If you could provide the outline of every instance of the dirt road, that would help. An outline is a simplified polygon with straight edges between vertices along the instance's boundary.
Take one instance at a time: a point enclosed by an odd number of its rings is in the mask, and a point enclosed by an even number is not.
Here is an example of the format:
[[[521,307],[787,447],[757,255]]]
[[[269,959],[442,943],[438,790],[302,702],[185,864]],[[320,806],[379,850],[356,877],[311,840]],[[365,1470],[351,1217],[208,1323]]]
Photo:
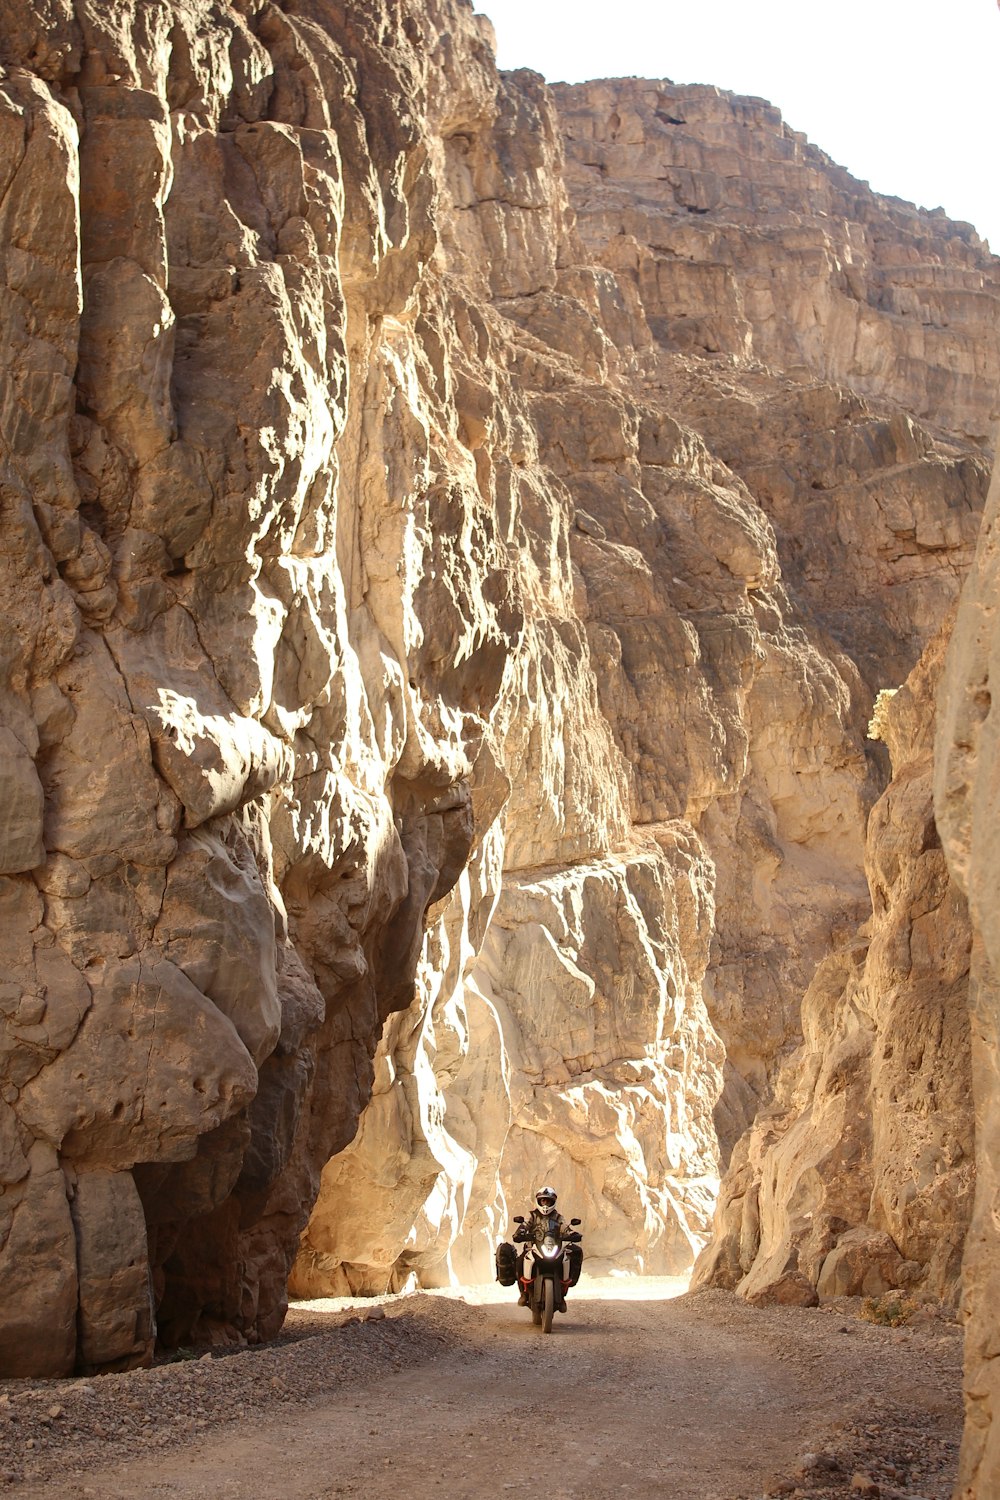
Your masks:
[[[626,1298],[612,1284],[579,1296],[548,1338],[510,1300],[485,1291],[480,1306],[428,1295],[392,1303],[371,1321],[354,1321],[351,1309],[299,1309],[284,1346],[58,1387],[8,1383],[7,1425],[0,1419],[0,1494],[28,1497],[170,1497],[174,1500],[316,1500],[363,1495],[368,1500],[468,1500],[526,1492],[543,1479],[546,1500],[598,1500],[623,1495],[680,1500],[758,1500],[762,1495],[859,1496],[859,1475],[883,1495],[942,1500],[950,1493],[960,1412],[958,1330],[940,1323],[905,1333],[860,1322],[851,1311],[755,1310],[725,1293],[704,1293],[672,1300]]]

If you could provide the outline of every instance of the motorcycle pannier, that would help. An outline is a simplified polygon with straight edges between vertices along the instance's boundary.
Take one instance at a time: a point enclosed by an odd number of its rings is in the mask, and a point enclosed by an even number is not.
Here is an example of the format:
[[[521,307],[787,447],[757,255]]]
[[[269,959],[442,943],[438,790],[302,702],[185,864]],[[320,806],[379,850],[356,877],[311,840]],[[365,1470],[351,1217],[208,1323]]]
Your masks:
[[[505,1242],[499,1245],[496,1251],[496,1279],[503,1286],[513,1286],[517,1279],[517,1252],[512,1244]]]

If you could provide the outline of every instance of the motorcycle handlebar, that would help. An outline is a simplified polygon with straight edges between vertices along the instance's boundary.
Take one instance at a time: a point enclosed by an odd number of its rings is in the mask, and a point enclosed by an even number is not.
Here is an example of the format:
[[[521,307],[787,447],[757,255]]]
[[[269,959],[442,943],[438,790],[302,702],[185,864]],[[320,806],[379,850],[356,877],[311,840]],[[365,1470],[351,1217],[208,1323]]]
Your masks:
[[[583,1236],[579,1232],[573,1231],[563,1232],[561,1239],[561,1243],[578,1243],[582,1242]],[[532,1241],[534,1237],[529,1231],[520,1228],[514,1232],[512,1238],[515,1243]]]

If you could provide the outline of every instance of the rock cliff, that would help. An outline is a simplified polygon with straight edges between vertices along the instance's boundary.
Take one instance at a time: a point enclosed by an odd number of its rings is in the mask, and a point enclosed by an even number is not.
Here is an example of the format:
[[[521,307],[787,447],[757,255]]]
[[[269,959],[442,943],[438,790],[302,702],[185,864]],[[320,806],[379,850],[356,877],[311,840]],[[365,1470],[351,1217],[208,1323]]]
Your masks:
[[[713,1239],[695,1268],[696,1281],[737,1287],[751,1301],[813,1302],[825,1296],[878,1295],[903,1286],[955,1305],[975,1177],[968,1000],[970,936],[966,903],[949,876],[932,809],[934,703],[951,617],[903,686],[879,708],[872,730],[891,748],[893,779],[869,817],[866,864],[873,909],[869,922],[820,963],[802,1002],[803,1047],[786,1062],[772,1099],[737,1146],[720,1198]]]
[[[759,360],[802,381],[817,377],[892,402],[936,429],[988,443],[996,420],[1000,346],[996,309],[1000,280],[997,263],[971,227],[874,193],[782,121],[779,111],[763,100],[730,96],[716,88],[631,79],[555,87],[567,146],[567,176],[585,243],[605,259],[609,254],[637,280],[650,328],[663,347]]]
[[[997,838],[1000,815],[997,787],[997,725],[993,702],[998,647],[997,610],[1000,599],[1000,558],[997,548],[1000,470],[994,472],[975,564],[963,595],[950,645],[939,703],[934,795],[937,822],[954,881],[968,899],[972,932],[969,990],[975,1118],[976,1193],[964,1262],[963,1309],[966,1319],[966,1424],[958,1494],[965,1500],[982,1500],[1000,1488],[1000,1387],[995,1346],[996,1296],[1000,1272],[1000,1220],[998,1216],[998,1131],[1000,1127],[1000,934],[997,895]]]
[[[1,592],[9,631],[1,708],[0,1367],[9,1374],[105,1369],[148,1359],[154,1341],[261,1339],[281,1326],[288,1276],[298,1292],[487,1277],[494,1242],[539,1176],[586,1218],[591,1259],[605,1269],[684,1270],[709,1235],[723,1159],[736,1147],[722,1199],[713,1273],[766,1290],[791,1273],[841,1289],[881,1273],[951,1296],[971,1191],[961,898],[947,877],[930,814],[927,706],[942,647],[938,635],[974,557],[998,364],[998,265],[968,228],[867,192],[756,101],[636,80],[548,90],[535,74],[496,75],[489,24],[461,0],[272,0],[0,4]],[[887,715],[895,779],[867,730],[876,693],[915,672]],[[784,1151],[772,1202],[758,1180]],[[789,1208],[805,1178],[816,1202]],[[855,934],[872,918],[867,960]]]

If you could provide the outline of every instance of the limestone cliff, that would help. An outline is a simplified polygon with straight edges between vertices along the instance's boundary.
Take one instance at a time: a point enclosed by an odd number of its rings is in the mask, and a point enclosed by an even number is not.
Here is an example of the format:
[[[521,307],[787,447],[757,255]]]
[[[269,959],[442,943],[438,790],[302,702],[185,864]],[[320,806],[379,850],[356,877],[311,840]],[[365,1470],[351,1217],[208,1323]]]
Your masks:
[[[803,1045],[784,1067],[772,1101],[738,1145],[720,1197],[713,1240],[696,1267],[695,1280],[736,1287],[752,1301],[815,1301],[821,1296],[879,1295],[904,1285],[951,1304],[956,1303],[974,1179],[968,998],[970,936],[965,900],[949,878],[932,806],[934,699],[952,621],[950,617],[907,681],[879,711],[873,730],[891,747],[893,780],[869,817],[867,871],[874,912],[857,936],[821,962],[802,1002]]]
[[[887,771],[865,736],[875,690],[900,683],[935,636],[973,556],[997,359],[997,265],[968,229],[868,194],[753,101],[632,81],[550,93],[535,74],[496,75],[489,24],[461,0],[175,0],[0,2],[0,488],[5,642],[0,809],[0,1366],[8,1374],[108,1368],[149,1358],[152,1342],[267,1337],[281,1325],[289,1267],[299,1291],[487,1276],[494,1241],[538,1175],[585,1217],[594,1264],[646,1270],[685,1269],[709,1233],[720,1164],[803,1039],[801,1000],[821,959],[869,915],[863,829]],[[903,1012],[913,982],[935,1016],[963,979],[904,962],[904,944],[961,911],[927,829],[925,740],[899,721],[909,791],[890,792],[878,815],[919,875],[868,858],[887,917],[878,969],[820,970],[804,1015],[807,1047],[827,1007],[845,1057],[859,1055],[861,996],[887,986]],[[928,1286],[953,1280],[955,1247],[933,1225],[966,1202],[966,1123],[921,1138],[927,1194],[909,1195],[913,1142],[889,1130],[877,1175],[881,1219],[859,1201],[829,1212],[823,1266],[856,1264],[858,1229],[885,1234]],[[906,1107],[922,1122],[940,1074],[932,1053]],[[962,1055],[956,1009],[941,1036],[942,1066]]]
[[[773,527],[782,585],[852,692],[852,714],[865,716],[876,692],[903,682],[948,609],[971,562],[984,483],[984,468],[960,435],[989,430],[1000,380],[998,264],[968,227],[950,224],[933,236],[934,218],[871,193],[785,125],[771,105],[706,89],[625,79],[556,89],[567,150],[567,177],[584,243],[616,276],[650,332],[641,339],[643,382],[677,418],[690,422],[747,487]],[[776,800],[789,827],[776,871],[766,876],[768,856],[759,846],[736,864],[728,851],[720,857],[713,1011],[731,1059],[763,1094],[774,1058],[795,1035],[800,998],[838,926],[823,909],[844,900],[844,870],[826,887],[814,851],[857,839],[851,856],[859,878],[865,819],[840,808],[826,778],[809,781],[805,755],[788,747],[779,706],[771,742],[759,751],[786,780]],[[934,383],[937,441],[912,420],[928,378]],[[937,287],[919,307],[886,286]],[[739,305],[739,340],[712,338]],[[950,347],[952,307],[963,307],[958,345]],[[929,376],[930,347],[941,347],[941,369]],[[854,716],[855,745],[875,760]],[[864,390],[888,402],[874,407],[858,394]],[[876,761],[874,783],[881,787],[886,763]]]
[[[862,870],[862,823],[879,774],[866,766],[864,735],[874,686],[906,675],[971,558],[984,470],[973,450],[936,445],[912,420],[812,380],[805,388],[751,362],[708,365],[674,354],[644,299],[642,279],[615,268],[618,243],[603,220],[608,242],[589,246],[601,262],[602,301],[580,300],[595,275],[585,264],[562,267],[553,286],[498,303],[533,355],[524,380],[547,394],[555,382],[570,395],[535,408],[539,431],[554,410],[559,438],[547,457],[574,499],[578,608],[587,622],[602,706],[631,771],[631,815],[635,828],[678,814],[701,835],[711,855],[713,954],[705,988],[713,1023],[727,1045],[730,1080],[715,1120],[730,1143],[768,1091],[778,1057],[798,1040],[800,998],[818,958],[868,910]],[[619,1078],[598,1075],[599,1087],[566,1088],[581,1066],[560,1041],[574,1016],[547,999],[552,990],[579,990],[578,963],[604,1000],[622,981],[593,965],[588,937],[605,924],[591,904],[574,932],[557,902],[547,913],[533,877],[528,967],[523,939],[511,944],[509,907],[523,887],[518,868],[515,782],[501,900],[460,999],[427,1010],[424,997],[382,1043],[375,1102],[351,1148],[329,1165],[293,1279],[296,1292],[359,1289],[489,1273],[481,1224],[502,1225],[502,1201],[538,1173],[561,1176],[593,1228],[589,1246],[604,1264],[675,1270],[692,1251],[693,1215],[684,1238],[669,1246],[648,1207],[660,1175],[656,1142],[641,1134],[635,1152],[633,1105]],[[641,413],[633,474],[621,473],[631,454],[615,390],[651,409],[661,433],[686,415],[748,476],[743,486],[714,457],[707,471],[690,428],[662,458],[644,440]],[[917,537],[915,514],[885,515],[889,492],[920,509],[927,495],[938,531]],[[536,938],[556,934],[573,965],[540,961]],[[690,1204],[703,1208],[712,1188],[674,1177]],[[549,1070],[538,1056],[539,1042],[562,1044]],[[782,555],[797,589],[794,603],[779,582]],[[623,1222],[608,1215],[624,1203],[622,1181],[635,1206]],[[581,228],[593,232],[584,198],[573,192]],[[683,1074],[667,1083],[690,1103]],[[667,1112],[668,1151],[681,1144]],[[863,1214],[838,1226],[843,1235],[865,1221]],[[821,503],[838,518],[818,526]],[[805,636],[791,639],[783,610]],[[579,378],[601,373],[603,390]],[[372,1206],[382,1231],[371,1240]],[[418,1104],[428,1088],[435,1107]]]
[[[556,90],[570,161],[568,181],[586,253],[598,263],[600,298],[595,307],[593,265],[558,266],[554,285],[493,302],[519,328],[525,384],[548,394],[556,380],[567,395],[534,407],[543,442],[554,410],[558,436],[545,455],[573,497],[577,606],[587,625],[602,707],[630,769],[633,827],[680,816],[710,852],[711,946],[704,990],[713,1024],[726,1046],[729,1081],[715,1118],[729,1146],[768,1093],[780,1058],[798,1044],[801,997],[820,958],[870,910],[863,872],[863,821],[883,775],[864,734],[875,689],[905,677],[952,601],[973,552],[985,467],[958,435],[938,441],[897,408],[871,405],[855,392],[763,367],[749,352],[714,360],[679,352],[644,270],[682,206],[638,180],[624,151],[614,161],[622,198],[633,205],[645,192],[647,246],[636,240],[606,205],[594,144],[638,94],[655,130],[674,92],[666,85],[625,83]],[[600,1001],[621,988],[621,979],[594,966],[588,937],[605,924],[592,905],[568,928],[562,894],[547,913],[533,874],[528,948],[510,940],[513,901],[520,903],[518,787],[514,782],[501,901],[460,995],[427,1010],[424,996],[382,1042],[375,1101],[353,1145],[328,1167],[293,1280],[296,1290],[364,1289],[487,1272],[484,1236],[469,1254],[480,1223],[502,1224],[501,1202],[534,1174],[561,1174],[595,1230],[590,1244],[604,1263],[673,1269],[690,1251],[690,1233],[665,1257],[660,1226],[647,1215],[656,1151],[644,1137],[625,1153],[628,1192],[647,1201],[610,1237],[607,1200],[621,1203],[622,1144],[636,1134],[627,1092],[565,1087],[581,1065],[560,1040],[574,1020],[549,994],[580,989],[579,956]],[[939,1242],[933,1220],[950,1209],[931,1189],[909,1208],[908,1160],[884,1163],[892,1227],[920,1258],[910,1269],[927,1287],[952,1296],[968,1201],[968,1158],[953,1176],[954,1213]],[[995,367],[995,263],[968,231],[927,241],[927,216],[909,214],[940,280],[962,283],[966,258],[977,265],[991,319],[972,341],[976,359]],[[847,1219],[832,1214],[826,1250],[863,1243],[851,1258],[860,1278],[902,1252],[870,1230],[861,1192]],[[928,1060],[929,1085],[961,1100],[966,1064],[960,1035]],[[853,227],[858,249],[892,231],[898,209],[855,185],[869,228]],[[745,139],[747,103],[709,92],[718,129]],[[758,158],[791,140],[772,110],[754,108]],[[621,474],[631,454],[616,392],[641,403],[635,470]],[[961,1156],[951,1142],[928,1141],[924,1159],[928,1182]],[[661,434],[686,418],[664,462],[643,438],[651,413]],[[909,337],[901,316],[881,315],[883,342]],[[536,939],[556,934],[565,958],[541,961]],[[539,1042],[562,1044],[550,1071],[538,1055]],[[955,427],[976,425],[954,390]],[[632,121],[633,144],[647,163],[652,150]],[[968,1147],[967,1123],[956,1119],[953,1134]],[[714,456],[706,469],[695,425]],[[371,1241],[371,1208],[386,1231]],[[680,1181],[690,1204],[697,1185]]]
[[[757,360],[802,381],[817,377],[887,400],[937,429],[987,443],[993,437],[1000,370],[1000,268],[972,227],[874,193],[782,121],[779,111],[763,100],[730,96],[716,88],[632,79],[556,87],[567,147],[567,175],[585,243],[603,258],[612,257],[638,284],[651,330],[664,348]]]
[[[995,1349],[996,1299],[1000,1270],[1000,1230],[998,1173],[1000,1117],[1000,907],[997,900],[998,829],[1000,810],[997,787],[997,722],[993,703],[1000,635],[996,626],[1000,586],[997,519],[1000,512],[1000,470],[994,472],[975,564],[963,596],[949,650],[939,708],[935,766],[935,812],[954,881],[968,898],[972,930],[972,953],[969,979],[977,1182],[963,1273],[963,1299],[966,1322],[965,1371],[966,1421],[958,1494],[965,1500],[983,1500],[1000,1488],[1000,1373]]]

